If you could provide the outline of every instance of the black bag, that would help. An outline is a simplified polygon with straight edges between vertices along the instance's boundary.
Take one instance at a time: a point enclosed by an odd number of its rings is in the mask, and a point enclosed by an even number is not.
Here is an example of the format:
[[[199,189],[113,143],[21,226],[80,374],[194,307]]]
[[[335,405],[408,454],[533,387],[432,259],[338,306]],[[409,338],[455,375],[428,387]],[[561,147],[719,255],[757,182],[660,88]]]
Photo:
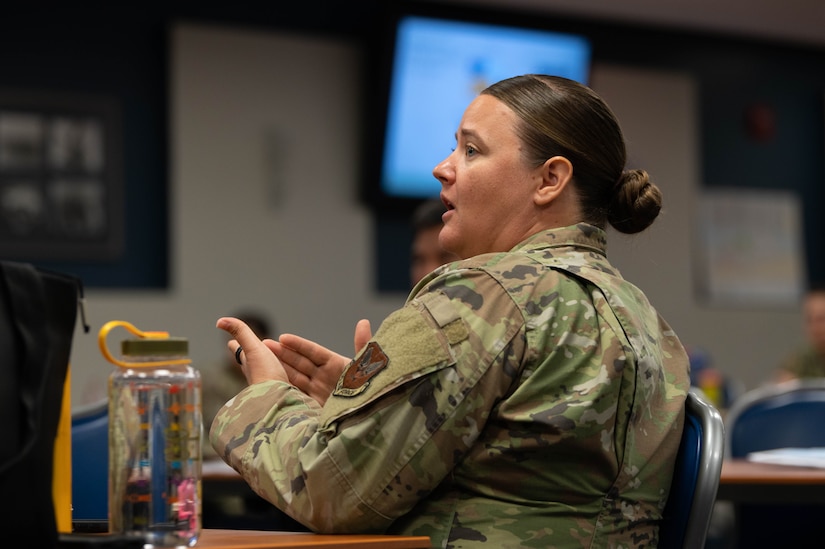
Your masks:
[[[78,307],[82,300],[82,285],[79,279],[67,275],[40,270],[26,263],[0,261],[0,419],[3,425],[0,447],[0,498],[3,502],[0,514],[0,529],[7,539],[19,539],[23,543],[15,546],[43,549],[56,547],[58,538],[52,494],[54,449]]]

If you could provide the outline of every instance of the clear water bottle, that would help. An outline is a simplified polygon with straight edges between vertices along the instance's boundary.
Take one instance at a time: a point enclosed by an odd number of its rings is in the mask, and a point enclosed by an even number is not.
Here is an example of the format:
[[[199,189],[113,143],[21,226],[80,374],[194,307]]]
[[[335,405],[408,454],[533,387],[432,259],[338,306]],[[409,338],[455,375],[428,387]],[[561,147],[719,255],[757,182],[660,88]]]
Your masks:
[[[145,539],[147,547],[183,547],[196,545],[201,529],[201,453],[202,423],[200,374],[190,364],[187,339],[168,336],[167,332],[142,332],[126,321],[112,321],[102,327],[99,337],[100,348],[106,358],[117,366],[109,377],[109,532],[139,536]],[[121,360],[112,356],[105,344],[107,332],[120,325],[138,337],[121,341]]]

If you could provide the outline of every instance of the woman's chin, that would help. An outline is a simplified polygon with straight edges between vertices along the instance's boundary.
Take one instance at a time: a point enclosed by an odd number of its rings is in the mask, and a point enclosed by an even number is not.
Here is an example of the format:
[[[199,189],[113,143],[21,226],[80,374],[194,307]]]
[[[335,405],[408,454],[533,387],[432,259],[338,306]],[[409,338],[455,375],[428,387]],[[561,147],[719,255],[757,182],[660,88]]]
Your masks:
[[[460,239],[445,227],[441,231],[439,238],[439,244],[442,249],[463,258],[464,257],[461,253],[462,246],[460,244]]]

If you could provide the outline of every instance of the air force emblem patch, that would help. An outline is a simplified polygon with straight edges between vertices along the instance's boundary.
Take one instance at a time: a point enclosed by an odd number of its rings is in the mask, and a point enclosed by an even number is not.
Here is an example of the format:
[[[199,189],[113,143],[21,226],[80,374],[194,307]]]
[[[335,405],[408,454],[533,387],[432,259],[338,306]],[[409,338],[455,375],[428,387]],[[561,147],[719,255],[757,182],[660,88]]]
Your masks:
[[[333,395],[344,397],[354,397],[364,392],[370,384],[370,380],[389,365],[389,358],[376,341],[370,341],[361,356],[352,361],[338,381]]]

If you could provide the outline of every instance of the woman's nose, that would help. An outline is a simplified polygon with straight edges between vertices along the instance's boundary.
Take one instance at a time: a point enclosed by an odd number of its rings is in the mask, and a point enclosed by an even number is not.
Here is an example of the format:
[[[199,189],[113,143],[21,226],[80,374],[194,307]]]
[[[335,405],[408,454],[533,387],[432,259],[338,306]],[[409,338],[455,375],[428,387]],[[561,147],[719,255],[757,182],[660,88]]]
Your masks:
[[[434,177],[439,180],[443,184],[448,184],[454,181],[455,172],[451,162],[452,155],[447,157],[434,167],[433,172]]]

